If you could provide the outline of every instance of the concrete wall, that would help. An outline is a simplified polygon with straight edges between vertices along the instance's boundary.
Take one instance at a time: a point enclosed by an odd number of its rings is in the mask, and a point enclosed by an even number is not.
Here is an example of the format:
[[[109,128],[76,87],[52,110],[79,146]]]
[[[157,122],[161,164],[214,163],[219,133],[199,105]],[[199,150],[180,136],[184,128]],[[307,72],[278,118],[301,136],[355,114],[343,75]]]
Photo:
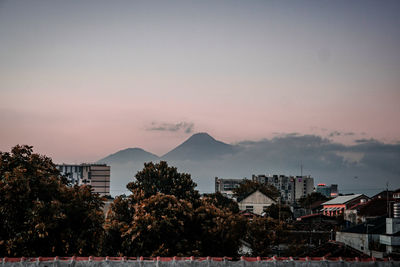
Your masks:
[[[369,235],[369,241],[367,234],[352,233],[342,232],[336,232],[336,241],[341,242],[355,249],[368,255],[372,252],[368,249],[369,247],[369,242],[378,242],[380,239],[380,235],[370,234]]]

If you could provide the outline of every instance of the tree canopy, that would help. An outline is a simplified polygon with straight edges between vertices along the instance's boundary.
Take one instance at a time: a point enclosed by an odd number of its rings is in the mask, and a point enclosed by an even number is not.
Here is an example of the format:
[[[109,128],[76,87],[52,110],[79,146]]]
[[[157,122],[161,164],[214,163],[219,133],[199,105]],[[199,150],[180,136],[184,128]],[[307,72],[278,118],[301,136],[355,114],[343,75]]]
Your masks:
[[[228,255],[235,256],[238,252],[240,235],[245,230],[246,220],[231,211],[235,209],[234,205],[230,206],[229,202],[219,196],[206,197],[202,200],[195,188],[196,184],[192,181],[190,175],[179,173],[175,167],[169,167],[165,161],[159,163],[146,163],[143,169],[136,174],[136,181],[129,183],[127,187],[133,193],[127,197],[117,197],[112,205],[105,224],[106,233],[104,254],[112,255],[171,256],[188,256],[192,255],[203,256],[221,256]]]
[[[299,204],[304,208],[308,208],[314,203],[318,201],[327,201],[330,199],[318,192],[312,192],[312,193],[302,197],[299,200]]]
[[[220,209],[227,209],[233,213],[238,213],[240,210],[237,202],[223,195],[219,192],[215,192],[217,193],[208,194],[204,194],[204,200],[209,203]]]
[[[258,190],[269,197],[275,200],[280,196],[280,194],[278,190],[272,185],[267,183],[261,183],[254,181],[248,180],[244,180],[239,186],[233,190],[235,197],[237,197],[238,201],[240,201],[245,198],[249,195]]]
[[[98,195],[93,194],[88,186],[77,187],[68,187],[66,179],[61,176],[55,165],[50,158],[34,153],[31,146],[17,146],[11,149],[11,153],[0,151],[0,255],[9,256],[37,256],[44,255],[48,256],[93,255],[98,254],[103,232],[102,223],[103,223],[102,200]]]
[[[192,202],[199,199],[199,194],[197,190],[195,190],[196,185],[191,178],[190,174],[183,173],[179,173],[175,167],[171,167],[164,161],[157,163],[150,162],[144,164],[144,168],[135,175],[135,181],[131,182],[127,185],[128,189],[133,192],[138,189],[142,190],[144,193],[144,198],[147,198],[158,193],[173,195],[180,199],[184,199]]]

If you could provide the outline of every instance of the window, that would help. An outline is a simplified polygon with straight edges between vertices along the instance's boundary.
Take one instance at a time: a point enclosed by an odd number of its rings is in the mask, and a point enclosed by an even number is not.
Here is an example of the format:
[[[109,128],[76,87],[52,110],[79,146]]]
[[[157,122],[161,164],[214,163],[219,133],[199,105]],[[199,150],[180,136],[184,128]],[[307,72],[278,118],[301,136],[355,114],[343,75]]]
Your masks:
[[[248,205],[250,206],[246,206],[246,211],[251,212],[255,211],[254,210],[252,205]]]

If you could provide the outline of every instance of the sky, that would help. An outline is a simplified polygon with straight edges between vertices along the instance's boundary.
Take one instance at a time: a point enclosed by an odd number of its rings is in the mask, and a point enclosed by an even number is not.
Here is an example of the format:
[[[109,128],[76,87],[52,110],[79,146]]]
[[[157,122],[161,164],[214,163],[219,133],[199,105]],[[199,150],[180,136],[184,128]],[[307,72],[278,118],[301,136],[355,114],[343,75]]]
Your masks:
[[[0,151],[9,151],[16,143],[33,145],[35,151],[52,157],[54,161],[71,163],[92,162],[124,148],[139,147],[162,156],[196,132],[207,132],[217,139],[229,143],[237,143],[246,140],[264,140],[291,133],[314,135],[347,145],[361,139],[373,139],[383,143],[396,144],[400,143],[400,28],[400,1],[206,1],[122,1],[84,0],[56,1],[0,0]]]

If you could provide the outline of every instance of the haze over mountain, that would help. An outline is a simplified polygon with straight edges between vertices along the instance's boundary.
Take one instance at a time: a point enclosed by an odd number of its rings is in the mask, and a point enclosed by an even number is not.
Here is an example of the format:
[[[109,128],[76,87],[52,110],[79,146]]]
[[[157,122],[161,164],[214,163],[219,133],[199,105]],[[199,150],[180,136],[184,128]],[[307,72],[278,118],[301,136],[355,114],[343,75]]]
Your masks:
[[[125,149],[110,155],[98,161],[111,165],[111,191],[112,195],[127,193],[126,184],[132,180],[137,171],[142,170],[144,162],[166,160],[169,165],[177,167],[178,171],[190,173],[197,184],[199,192],[214,192],[214,177],[229,178],[251,178],[251,174],[271,174],[300,175],[300,163],[304,164],[303,174],[313,176],[316,184],[322,182],[327,184],[334,183],[339,184],[339,191],[343,193],[361,193],[372,194],[384,189],[387,181],[392,189],[400,186],[400,167],[398,163],[400,159],[400,144],[384,144],[373,139],[365,140],[356,140],[354,145],[346,145],[335,143],[328,139],[313,135],[288,134],[283,136],[257,141],[245,141],[235,144],[227,144],[217,140],[205,133],[199,133],[192,136],[184,142],[161,157],[139,148]]]

